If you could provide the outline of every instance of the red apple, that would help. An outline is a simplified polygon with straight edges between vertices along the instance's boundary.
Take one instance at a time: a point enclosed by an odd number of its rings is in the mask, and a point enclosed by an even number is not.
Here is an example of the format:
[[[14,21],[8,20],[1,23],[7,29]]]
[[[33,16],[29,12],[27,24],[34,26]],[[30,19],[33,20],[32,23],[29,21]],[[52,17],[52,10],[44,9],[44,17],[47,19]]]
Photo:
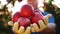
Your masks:
[[[16,12],[12,17],[12,21],[15,22],[20,18],[20,16],[19,12]]]
[[[32,6],[28,5],[23,5],[21,9],[20,14],[22,17],[29,17],[33,14],[33,10]]]
[[[19,27],[22,26],[26,27],[25,28],[31,24],[31,23],[30,19],[24,17],[20,17],[17,22],[19,23]]]
[[[34,10],[34,13],[37,14],[41,14],[41,11],[39,10]]]
[[[37,25],[39,20],[43,20],[43,15],[38,11],[34,11],[34,13],[31,17],[32,24],[33,23],[37,23]]]

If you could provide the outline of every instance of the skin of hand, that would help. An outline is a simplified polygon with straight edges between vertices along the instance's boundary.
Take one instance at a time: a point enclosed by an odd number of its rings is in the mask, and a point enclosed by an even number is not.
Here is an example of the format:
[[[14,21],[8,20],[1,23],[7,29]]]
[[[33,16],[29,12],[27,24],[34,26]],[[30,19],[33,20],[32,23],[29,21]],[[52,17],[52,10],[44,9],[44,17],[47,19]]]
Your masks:
[[[38,21],[38,25],[35,23],[31,25],[32,28],[31,29],[32,32],[40,32],[43,31],[47,26],[48,25],[48,17],[46,16],[44,17],[44,21],[40,20]],[[39,26],[38,25],[39,25]]]
[[[38,21],[38,25],[35,23],[31,25],[32,28],[31,29],[32,32],[40,32],[43,31],[45,28],[47,28],[48,25],[48,20],[52,15],[51,14],[47,14],[46,16],[45,15],[43,20],[40,20]],[[39,25],[39,26],[38,26]]]
[[[50,18],[51,17],[51,14],[48,14],[48,15],[44,16],[44,20],[43,21],[41,20],[38,21],[38,25],[35,23],[34,24],[31,24],[31,26],[30,27],[27,27],[26,31],[23,26],[22,26],[18,29],[18,23],[15,22],[14,24],[12,21],[9,21],[8,24],[9,25],[14,27],[12,27],[13,32],[18,33],[18,34],[28,34],[29,33],[30,34],[30,32],[40,32],[43,31],[47,26],[48,25],[48,18]],[[38,26],[39,25],[39,26]],[[23,33],[24,32],[24,33]]]
[[[32,29],[28,26],[25,31],[24,25],[23,27],[22,25],[18,30],[18,23],[17,22],[13,23],[14,22],[10,21],[9,20],[8,25],[12,26],[12,31],[13,29],[14,34],[30,34],[31,30]]]

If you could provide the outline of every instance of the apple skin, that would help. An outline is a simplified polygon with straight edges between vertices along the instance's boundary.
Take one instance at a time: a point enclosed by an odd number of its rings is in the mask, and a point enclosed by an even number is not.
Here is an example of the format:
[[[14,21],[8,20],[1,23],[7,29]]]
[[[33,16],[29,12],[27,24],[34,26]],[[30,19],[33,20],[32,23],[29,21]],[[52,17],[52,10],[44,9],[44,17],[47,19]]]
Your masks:
[[[25,28],[31,24],[31,22],[29,18],[21,17],[20,17],[17,22],[18,22],[19,26],[17,27],[24,26]]]
[[[40,11],[36,10],[35,9],[33,16],[32,14],[31,19],[32,23],[37,23],[37,25],[39,20],[43,20],[43,16]]]
[[[34,10],[32,6],[25,4],[27,5],[23,5],[21,9],[20,14],[22,17],[30,17],[33,13],[34,11],[32,10]]]
[[[20,16],[19,12],[16,12],[12,17],[12,21],[14,22],[18,22],[17,21],[20,17]]]

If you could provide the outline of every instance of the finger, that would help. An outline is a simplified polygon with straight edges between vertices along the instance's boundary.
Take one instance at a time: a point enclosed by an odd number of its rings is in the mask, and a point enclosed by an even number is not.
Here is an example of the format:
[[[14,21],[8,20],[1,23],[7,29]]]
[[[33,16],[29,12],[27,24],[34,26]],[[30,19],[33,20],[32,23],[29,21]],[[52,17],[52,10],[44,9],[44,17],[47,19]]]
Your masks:
[[[45,27],[45,25],[43,21],[41,20],[40,19],[38,23],[40,27],[41,28]]]
[[[15,32],[13,26],[12,28],[12,32],[13,30],[14,34],[18,34],[19,33]]]
[[[18,34],[23,34],[25,28],[22,26],[21,26],[18,31]]]
[[[19,23],[15,22],[13,27],[13,31],[17,33],[18,33],[18,24]]]
[[[9,20],[8,25],[13,26],[14,25],[12,21],[10,21]]]
[[[49,18],[53,15],[50,14],[48,14],[47,17]]]
[[[33,24],[31,24],[30,27],[33,27]]]
[[[44,18],[44,22],[47,26],[48,24],[48,17],[45,16]]]
[[[28,26],[24,33],[25,34],[30,34],[31,32],[31,28],[29,27]]]
[[[31,31],[31,32],[35,32],[34,28],[32,26]]]
[[[37,32],[39,31],[39,28],[37,24],[35,23],[34,22],[33,27],[36,33]]]
[[[31,32],[35,32],[34,27],[33,29],[33,24],[29,25],[31,26]]]
[[[43,21],[41,20],[40,19],[38,23],[40,27],[40,30],[38,31],[41,31],[45,29],[46,27]]]

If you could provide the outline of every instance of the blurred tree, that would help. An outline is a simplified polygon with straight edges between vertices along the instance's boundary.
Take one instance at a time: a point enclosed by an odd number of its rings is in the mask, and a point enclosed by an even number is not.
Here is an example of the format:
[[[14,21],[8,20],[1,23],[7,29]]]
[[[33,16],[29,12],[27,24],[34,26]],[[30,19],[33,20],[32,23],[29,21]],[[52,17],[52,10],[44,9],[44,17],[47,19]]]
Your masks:
[[[11,30],[9,25],[8,27],[8,21],[12,20],[11,19],[11,14],[7,11],[5,5],[4,7],[1,11],[0,9],[0,32],[1,30],[0,34],[4,34],[2,33],[7,34],[12,34],[12,30]]]
[[[13,34],[12,27],[8,25],[8,21],[12,20],[11,19],[11,12],[10,12],[6,9],[9,9],[5,6],[8,5],[11,1],[14,6],[14,2],[16,1],[11,0],[7,0],[8,3],[6,5],[2,5],[1,2],[0,3],[1,4],[0,7],[2,7],[2,9],[0,9],[0,34]],[[19,0],[19,2],[21,1],[23,0]]]
[[[12,30],[11,29],[9,25],[8,27],[8,21],[12,20],[11,19],[11,14],[10,14],[8,10],[7,12],[7,8],[5,4],[1,10],[0,8],[0,34],[13,34]],[[0,5],[1,7],[3,6],[1,5]],[[1,4],[1,3],[0,2],[0,4]]]
[[[50,13],[55,17],[56,29],[56,34],[60,34],[60,8],[55,5],[52,4],[52,1],[54,0],[49,0],[48,3],[44,2],[44,7],[46,8],[45,12],[46,11]]]

